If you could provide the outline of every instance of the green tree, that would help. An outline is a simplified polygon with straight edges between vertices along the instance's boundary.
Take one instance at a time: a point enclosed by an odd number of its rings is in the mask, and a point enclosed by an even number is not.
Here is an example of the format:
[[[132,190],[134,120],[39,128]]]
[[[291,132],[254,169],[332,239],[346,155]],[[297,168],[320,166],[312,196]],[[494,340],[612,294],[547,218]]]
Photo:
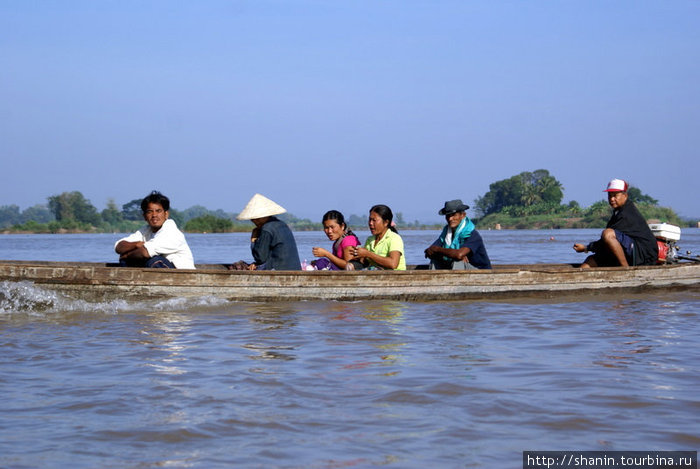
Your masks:
[[[16,224],[20,223],[21,219],[19,208],[17,205],[5,205],[0,207],[0,228],[7,228]]]
[[[141,206],[142,199],[134,199],[129,202],[122,205],[122,213],[123,219],[128,220],[139,221],[143,220],[143,216]]]
[[[574,216],[578,216],[582,211],[582,210],[578,202],[574,200],[572,200],[567,204],[567,208],[568,208],[570,214]]]
[[[186,222],[195,218],[202,217],[206,215],[211,215],[210,211],[205,207],[200,205],[196,205],[184,210],[181,213],[183,220]]]
[[[34,220],[29,220],[22,224],[15,225],[11,228],[15,231],[27,231],[33,233],[49,233],[50,231],[48,227],[48,223],[39,223]]]
[[[586,209],[583,214],[583,222],[588,226],[605,226],[611,215],[611,208],[606,200],[603,200],[596,202]]]
[[[532,206],[536,204],[541,201],[541,197],[538,188],[534,185],[528,184],[530,185],[523,185],[522,190],[520,201],[522,206]]]
[[[545,203],[560,205],[563,198],[563,187],[561,183],[552,176],[545,170],[538,170],[534,172],[535,180],[531,183],[536,186],[541,200]]]
[[[524,207],[537,206],[542,208],[560,204],[563,197],[562,185],[546,170],[540,169],[533,172],[523,172],[510,178],[494,182],[489,186],[489,190],[485,195],[478,198],[475,203],[476,210],[484,215],[502,211],[507,207]]]
[[[46,205],[38,204],[24,210],[21,215],[21,223],[26,223],[32,221],[39,223],[47,223],[55,220],[55,218],[51,212]]]
[[[521,179],[515,176],[508,179],[495,182],[489,185],[489,190],[485,195],[478,198],[475,203],[475,207],[477,211],[485,215],[501,211],[505,207],[513,205],[521,205],[523,197]]]
[[[122,222],[124,218],[122,212],[118,208],[118,207],[113,199],[109,199],[107,203],[107,207],[101,212],[101,216],[104,222],[115,226]]]
[[[678,215],[670,208],[665,207],[661,207],[657,205],[641,204],[639,207],[640,212],[646,220],[655,220],[679,226],[682,226],[682,221]]]
[[[317,222],[313,222],[308,219],[301,219],[297,217],[293,214],[287,212],[276,217],[288,224],[293,231],[309,231],[321,229],[321,223]]]
[[[636,204],[644,203],[651,205],[657,205],[659,201],[646,194],[643,194],[639,188],[632,186],[628,187],[628,199],[632,201]]]
[[[199,232],[220,233],[232,231],[233,226],[233,222],[230,220],[213,216],[213,215],[208,214],[191,219],[187,222],[184,228],[186,232]]]
[[[210,209],[209,214],[216,216],[216,217],[228,219],[235,222],[236,218],[235,219],[236,214],[230,213],[225,211],[221,209],[216,209],[218,210],[211,211]]]
[[[96,208],[77,190],[72,192],[65,192],[48,198],[48,205],[50,210],[58,221],[74,221],[89,224],[95,226],[99,224],[101,220]]]

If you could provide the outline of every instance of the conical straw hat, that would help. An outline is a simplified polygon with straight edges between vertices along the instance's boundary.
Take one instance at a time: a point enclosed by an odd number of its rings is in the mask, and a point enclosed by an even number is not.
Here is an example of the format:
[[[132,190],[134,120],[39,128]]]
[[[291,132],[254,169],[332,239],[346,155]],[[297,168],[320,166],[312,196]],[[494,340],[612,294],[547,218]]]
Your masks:
[[[276,203],[262,195],[256,193],[250,200],[245,207],[237,217],[240,220],[250,220],[285,213],[287,210]]]

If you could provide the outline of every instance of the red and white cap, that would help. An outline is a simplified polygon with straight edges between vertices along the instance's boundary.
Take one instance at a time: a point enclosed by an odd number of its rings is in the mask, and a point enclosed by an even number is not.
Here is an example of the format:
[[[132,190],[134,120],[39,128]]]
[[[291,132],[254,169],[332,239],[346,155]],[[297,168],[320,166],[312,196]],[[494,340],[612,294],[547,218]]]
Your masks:
[[[608,184],[605,192],[627,192],[629,186],[627,182],[621,179],[612,179]]]

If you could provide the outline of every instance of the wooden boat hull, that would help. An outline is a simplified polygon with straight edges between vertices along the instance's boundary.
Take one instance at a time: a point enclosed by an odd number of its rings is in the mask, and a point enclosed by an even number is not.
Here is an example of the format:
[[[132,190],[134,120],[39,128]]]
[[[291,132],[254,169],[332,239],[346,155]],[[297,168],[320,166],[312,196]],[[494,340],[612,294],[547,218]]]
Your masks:
[[[71,298],[89,301],[107,301],[115,299],[153,299],[210,296],[236,301],[347,300],[391,299],[396,300],[443,300],[529,298],[553,298],[564,296],[661,289],[697,289],[700,285],[700,264],[694,263],[647,267],[583,269],[567,264],[538,264],[515,266],[498,266],[490,271],[431,271],[419,268],[405,271],[268,271],[264,272],[228,271],[224,265],[204,265],[195,270],[121,268],[102,263],[75,263],[12,261],[0,261],[0,281],[25,281]]]

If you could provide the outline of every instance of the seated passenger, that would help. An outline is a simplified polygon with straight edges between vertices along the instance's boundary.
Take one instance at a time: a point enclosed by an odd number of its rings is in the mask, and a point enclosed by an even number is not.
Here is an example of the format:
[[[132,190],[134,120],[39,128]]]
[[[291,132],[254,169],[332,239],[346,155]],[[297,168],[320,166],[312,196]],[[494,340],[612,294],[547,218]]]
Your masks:
[[[366,240],[364,247],[352,247],[353,260],[358,260],[368,269],[406,270],[406,266],[403,241],[393,224],[393,213],[387,205],[375,205],[370,210],[368,222],[368,226],[372,235]],[[352,266],[347,270],[353,270]]]
[[[450,269],[455,270],[478,269],[491,269],[491,263],[482,239],[471,220],[466,215],[466,210],[470,207],[457,199],[445,202],[444,206],[438,213],[445,216],[447,223],[439,237],[434,243],[425,250],[425,257],[430,259],[430,269]]]
[[[336,210],[332,210],[325,213],[322,220],[324,231],[329,240],[333,241],[332,252],[320,247],[313,247],[312,252],[314,256],[323,258],[318,260],[312,261],[312,265],[319,270],[344,270],[352,258],[351,248],[361,244],[358,238],[352,231],[348,229],[342,213]]]
[[[656,240],[647,223],[632,201],[628,200],[628,184],[624,180],[614,179],[609,182],[606,191],[608,195],[608,203],[614,210],[600,239],[587,245],[576,243],[573,247],[576,252],[594,252],[595,254],[588,256],[580,266],[584,268],[604,266],[655,265],[658,258],[658,246]]]
[[[251,234],[251,247],[254,263],[244,266],[249,270],[301,270],[301,265],[294,236],[288,225],[274,216],[287,212],[284,208],[267,198],[259,194],[255,194],[237,217],[240,220],[250,220],[256,225]],[[240,268],[241,263],[236,263],[233,268]]]
[[[115,244],[115,250],[120,256],[120,265],[134,267],[194,269],[193,257],[184,235],[177,227],[175,222],[169,218],[169,199],[159,192],[154,191],[142,200],[141,207],[147,225],[127,237],[118,240]]]

